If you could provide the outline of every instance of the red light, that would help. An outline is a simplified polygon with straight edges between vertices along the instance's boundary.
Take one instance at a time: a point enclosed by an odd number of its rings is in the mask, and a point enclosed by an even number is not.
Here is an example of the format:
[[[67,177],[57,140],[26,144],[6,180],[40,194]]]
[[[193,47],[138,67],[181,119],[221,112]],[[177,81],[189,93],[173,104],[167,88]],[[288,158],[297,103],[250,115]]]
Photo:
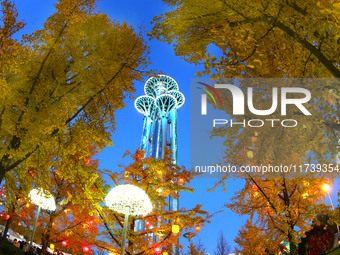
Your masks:
[[[69,245],[68,244],[66,240],[64,240],[63,242],[62,240],[62,245],[65,246]]]
[[[162,248],[160,247],[156,247],[155,246],[154,251],[156,254],[160,254],[162,252]]]
[[[251,188],[252,188],[253,191],[257,191],[258,190],[258,186],[257,188],[256,184],[252,184]]]
[[[145,226],[148,227],[150,226],[150,222],[148,220],[145,222]]]
[[[9,220],[10,216],[10,215],[7,214],[5,219],[8,220]]]
[[[89,165],[91,161],[90,158],[87,158],[85,161],[85,165],[88,166]]]
[[[90,251],[90,248],[87,246],[83,246],[83,252],[84,252],[86,253]]]

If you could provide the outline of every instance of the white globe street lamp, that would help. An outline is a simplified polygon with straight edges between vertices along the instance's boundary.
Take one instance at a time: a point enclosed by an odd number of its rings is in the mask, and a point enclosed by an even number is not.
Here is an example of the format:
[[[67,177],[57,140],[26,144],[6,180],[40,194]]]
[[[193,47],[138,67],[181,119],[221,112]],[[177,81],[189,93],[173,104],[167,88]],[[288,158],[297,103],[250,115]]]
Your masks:
[[[145,191],[138,187],[128,184],[124,184],[126,185],[121,185],[114,188],[109,192],[105,199],[105,204],[111,209],[121,214],[125,214],[123,233],[122,241],[121,246],[121,255],[124,255],[125,250],[125,246],[126,234],[128,222],[129,215],[135,216],[140,215],[144,216],[150,213],[153,207],[149,198]]]
[[[40,189],[32,189],[29,194],[29,199],[30,197],[31,202],[38,206],[38,210],[36,214],[36,215],[32,232],[31,239],[28,251],[31,247],[33,243],[34,235],[37,223],[38,218],[40,213],[40,210],[43,209],[53,211],[56,209],[55,201],[53,196],[48,191],[44,190],[42,188]]]

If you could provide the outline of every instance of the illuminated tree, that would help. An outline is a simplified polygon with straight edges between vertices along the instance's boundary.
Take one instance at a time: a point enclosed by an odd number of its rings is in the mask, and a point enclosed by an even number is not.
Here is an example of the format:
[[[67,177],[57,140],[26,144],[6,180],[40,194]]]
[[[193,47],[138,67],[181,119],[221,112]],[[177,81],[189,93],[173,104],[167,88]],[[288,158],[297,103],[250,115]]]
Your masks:
[[[194,208],[190,209],[182,208],[178,211],[169,211],[168,196],[179,197],[178,192],[185,191],[193,192],[193,189],[185,185],[180,184],[176,179],[183,178],[187,184],[192,178],[191,174],[183,168],[173,164],[169,150],[166,150],[165,155],[163,160],[151,158],[143,158],[143,152],[139,150],[135,154],[127,153],[134,161],[129,165],[120,173],[115,173],[107,172],[116,185],[123,183],[129,183],[142,189],[148,194],[154,207],[153,211],[149,215],[142,217],[130,217],[127,238],[128,247],[126,250],[127,254],[151,254],[155,248],[159,247],[164,251],[169,251],[171,245],[177,245],[183,247],[176,242],[184,231],[194,231],[195,226],[206,224],[211,216],[206,212],[201,209],[202,205],[198,205]],[[103,208],[97,205],[97,212],[106,230],[102,233],[101,246],[108,250],[118,253],[121,242],[124,215],[116,213],[108,208]],[[143,224],[143,230],[136,232],[134,230],[135,224]],[[179,232],[174,232],[173,225],[178,225]],[[105,241],[108,235],[110,238],[110,242]],[[154,240],[153,236],[158,238]]]
[[[281,241],[288,239],[291,248],[291,254],[297,254],[296,246],[298,242],[298,237],[304,237],[304,232],[310,230],[312,220],[317,221],[316,216],[328,211],[329,207],[322,204],[326,194],[321,191],[320,186],[321,179],[315,178],[308,179],[298,178],[270,178],[266,179],[256,178],[251,178],[246,181],[246,184],[243,189],[236,193],[227,207],[242,215],[250,215],[250,219],[240,232],[236,241],[248,255],[252,245],[262,253],[267,249],[272,252],[276,251]]]
[[[339,58],[339,24],[338,17],[340,13],[339,3],[335,2],[311,0],[307,2],[302,0],[292,1],[274,1],[268,0],[251,2],[244,0],[236,0],[226,1],[222,0],[204,1],[187,0],[183,1],[175,0],[163,0],[171,7],[171,11],[154,18],[154,25],[151,36],[165,42],[174,44],[175,53],[191,63],[197,64],[203,60],[205,70],[202,74],[214,75],[212,77],[254,76],[259,77],[310,77],[314,76],[321,77],[340,77]],[[217,57],[209,52],[208,45],[216,46]]]
[[[96,241],[96,237],[100,226],[100,222],[92,213],[93,209],[88,201],[87,193],[87,189],[95,189],[94,184],[95,184],[105,189],[98,167],[98,161],[87,158],[84,162],[81,158],[79,153],[71,157],[73,161],[72,167],[76,174],[77,180],[69,179],[60,175],[63,167],[71,167],[65,164],[58,167],[50,172],[51,178],[46,188],[52,193],[55,198],[57,206],[56,211],[42,211],[42,215],[39,219],[35,237],[35,242],[42,245],[43,254],[46,254],[46,249],[51,243],[60,251],[72,252],[74,254],[82,254],[84,246],[92,247]],[[17,201],[18,205],[13,215],[13,219],[11,228],[24,236],[30,236],[35,214],[36,206],[27,200],[27,196],[21,192],[21,198]],[[78,178],[82,180],[84,187],[79,183]],[[40,172],[36,170],[35,173],[38,177]],[[12,193],[18,190],[11,189]],[[91,154],[95,154],[94,149]]]
[[[155,17],[153,30],[150,36],[174,45],[175,53],[191,63],[204,65],[204,71],[196,75],[207,75],[211,78],[255,77],[259,78],[302,77],[307,78],[340,77],[339,58],[339,23],[337,17],[340,12],[339,3],[324,1],[257,1],[250,3],[246,1],[225,1],[221,0],[207,1],[186,0],[182,1],[170,0],[164,1],[171,7],[171,11]],[[290,129],[268,125],[259,129],[230,127],[222,126],[213,130],[210,136],[225,137],[225,157],[222,163],[239,166],[243,165],[258,166],[262,164],[283,165],[311,163],[331,163],[338,151],[337,144],[339,137],[339,117],[336,103],[339,98],[339,86],[337,82],[302,85],[313,94],[313,103],[306,105],[313,115],[308,119],[302,113],[291,108],[286,115],[298,121],[300,125]],[[296,245],[297,229],[307,230],[311,221],[322,208],[320,204],[324,195],[317,188],[324,179],[294,179],[297,174],[275,175],[276,179],[257,178],[245,175],[236,175],[247,179],[245,187],[235,194],[235,199],[227,206],[239,214],[248,214],[254,217],[254,224],[260,235],[254,235],[253,239],[266,238],[277,244],[288,237],[290,241],[291,254],[296,254]],[[271,92],[272,85],[264,82],[254,89],[255,98],[254,103],[257,109],[269,109],[272,101]],[[217,107],[228,114],[232,113],[230,95],[226,90],[221,92],[222,106]],[[244,116],[233,116],[236,122],[259,117],[247,111]],[[225,180],[231,176],[227,175],[222,177],[216,186],[226,187]],[[319,177],[333,177],[336,172],[318,173]],[[246,84],[241,80],[238,84],[242,91],[246,90]],[[283,117],[276,112],[269,117],[277,120]],[[243,237],[250,228],[246,228],[241,230]],[[252,184],[259,190],[252,191]],[[304,177],[316,177],[314,173]],[[262,242],[261,246],[265,248],[266,243]],[[262,236],[261,231],[266,231]]]
[[[123,100],[134,92],[133,81],[139,81],[149,73],[140,71],[148,65],[147,49],[141,37],[132,30],[126,23],[120,24],[109,19],[107,15],[94,11],[95,5],[93,0],[61,0],[56,3],[56,12],[45,21],[43,28],[23,37],[22,44],[11,38],[17,30],[23,27],[23,23],[16,21],[16,9],[8,0],[2,1],[4,18],[2,19],[1,34],[2,41],[0,47],[1,56],[0,133],[0,183],[5,178],[5,174],[18,168],[26,169],[43,167],[47,175],[55,162],[45,162],[44,158],[50,159],[49,155],[63,149],[63,153],[71,155],[79,151],[86,151],[87,139],[95,140],[99,149],[111,145],[110,131],[115,131],[114,111],[125,106]],[[60,143],[72,133],[72,141],[60,148]]]

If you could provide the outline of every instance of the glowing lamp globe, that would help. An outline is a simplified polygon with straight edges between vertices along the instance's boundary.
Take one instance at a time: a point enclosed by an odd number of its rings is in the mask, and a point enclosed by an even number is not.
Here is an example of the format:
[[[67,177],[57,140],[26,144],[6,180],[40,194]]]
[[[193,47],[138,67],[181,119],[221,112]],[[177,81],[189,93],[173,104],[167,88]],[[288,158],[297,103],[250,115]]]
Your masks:
[[[180,227],[179,229],[179,225],[172,225],[172,233],[176,234],[179,233]]]
[[[201,230],[201,228],[198,224],[195,228],[195,230],[198,234]]]
[[[48,210],[54,211],[56,208],[56,206],[54,198],[48,191],[40,189],[32,189],[30,193],[29,192],[29,197],[33,203],[37,205],[43,209]]]
[[[145,223],[145,226],[148,227],[150,226],[150,221],[147,220]]]
[[[63,242],[62,240],[62,245],[65,246],[69,245],[68,244],[66,240],[64,240]]]
[[[10,216],[10,215],[7,214],[5,217],[6,220],[9,220]]]
[[[325,184],[322,185],[321,189],[325,192],[329,192],[331,187],[330,186],[330,185],[325,183]]]
[[[163,252],[163,254],[161,255],[168,255],[168,252]]]
[[[111,209],[121,214],[125,214],[121,246],[121,255],[125,254],[125,242],[129,215],[135,216],[140,215],[145,216],[151,212],[153,207],[149,198],[145,191],[138,187],[128,184],[124,184],[126,185],[121,185],[114,188],[109,192],[105,199],[105,204]]]
[[[154,250],[155,253],[158,254],[162,253],[162,248],[160,247],[155,247]]]
[[[55,246],[54,244],[50,244],[50,249],[53,250],[54,250]]]
[[[121,185],[114,188],[109,192],[105,199],[105,204],[111,209],[121,214],[125,214],[127,206],[129,209],[129,214],[135,216],[140,215],[145,216],[151,212],[153,207],[149,198],[147,194],[143,190],[138,187],[128,184],[124,184],[126,185]]]

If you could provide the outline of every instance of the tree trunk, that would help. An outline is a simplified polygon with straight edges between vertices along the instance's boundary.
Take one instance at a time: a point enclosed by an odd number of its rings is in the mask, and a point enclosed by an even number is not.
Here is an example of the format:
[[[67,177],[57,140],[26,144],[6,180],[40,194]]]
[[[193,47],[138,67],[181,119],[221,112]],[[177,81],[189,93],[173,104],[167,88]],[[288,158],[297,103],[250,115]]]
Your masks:
[[[42,242],[42,254],[45,255],[47,254],[47,251],[48,245],[50,241],[50,232],[52,228],[52,225],[54,221],[55,217],[55,212],[52,212],[50,216],[49,221],[47,225],[46,233],[43,235]]]
[[[5,176],[6,172],[5,168],[0,162],[0,186]]]
[[[6,225],[3,233],[2,239],[6,239],[6,236],[8,232],[10,224],[12,221],[12,217],[11,217],[6,221]]]
[[[290,247],[290,255],[298,255],[297,250],[295,238],[293,236],[289,230],[288,235],[288,236]]]
[[[42,241],[42,254],[45,255],[47,254],[47,250],[49,242],[50,236],[49,232],[48,234],[49,231],[46,232],[48,233],[44,234]]]

